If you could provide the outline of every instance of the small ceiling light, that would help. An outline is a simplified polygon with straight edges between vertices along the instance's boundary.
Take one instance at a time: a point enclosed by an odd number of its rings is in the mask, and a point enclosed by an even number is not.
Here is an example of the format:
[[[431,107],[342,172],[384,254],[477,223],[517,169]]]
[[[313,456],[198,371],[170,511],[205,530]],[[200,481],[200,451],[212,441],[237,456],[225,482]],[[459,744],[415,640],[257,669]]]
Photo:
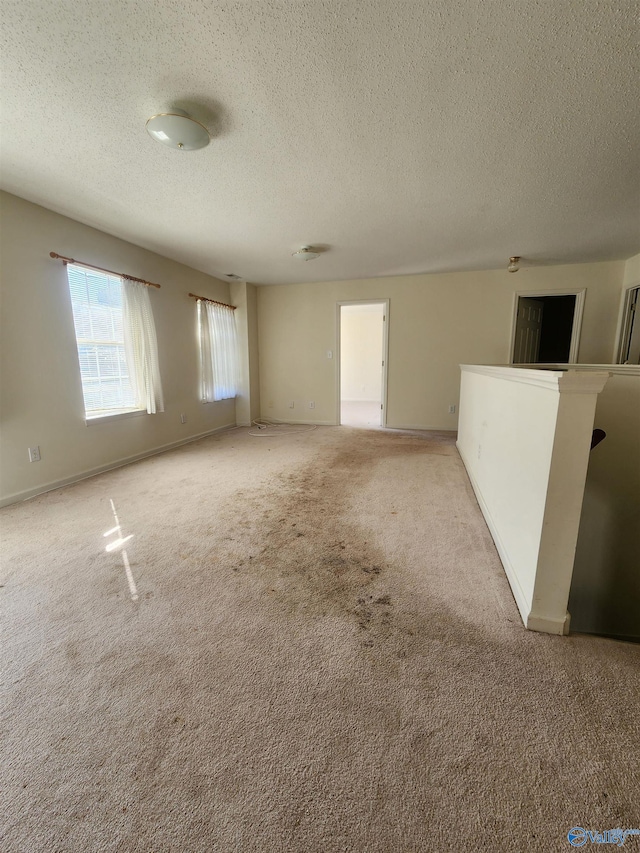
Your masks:
[[[522,257],[518,256],[511,256],[509,259],[509,264],[507,268],[507,272],[514,273],[519,270],[519,263]]]
[[[303,246],[301,249],[293,253],[292,257],[305,261],[316,259],[322,254],[309,246]]]
[[[175,109],[170,112],[157,114],[148,119],[146,126],[148,133],[157,141],[169,147],[180,150],[195,150],[205,147],[211,141],[208,129],[181,110]]]

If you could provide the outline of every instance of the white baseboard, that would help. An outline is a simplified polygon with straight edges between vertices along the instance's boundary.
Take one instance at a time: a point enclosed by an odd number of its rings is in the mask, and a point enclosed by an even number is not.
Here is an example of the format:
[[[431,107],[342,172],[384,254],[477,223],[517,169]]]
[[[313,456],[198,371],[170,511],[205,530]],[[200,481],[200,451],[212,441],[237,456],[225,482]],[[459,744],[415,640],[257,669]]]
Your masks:
[[[418,425],[400,425],[387,423],[386,429],[409,430],[445,432],[450,432],[457,433],[457,428],[452,428],[450,425],[446,426],[432,426],[422,424]]]
[[[261,415],[261,418],[265,420],[271,420],[276,424],[301,425],[331,426],[335,426],[337,425],[335,421],[307,420],[285,420],[267,415]]]
[[[568,612],[563,619],[551,619],[547,617],[534,615],[530,613],[525,626],[530,630],[546,633],[561,635],[569,635],[570,616]]]
[[[12,494],[0,500],[0,507],[26,500],[100,474],[167,451],[198,440],[213,434],[235,428],[237,424],[228,424],[190,437],[173,442],[99,466],[78,473],[65,478],[47,483],[36,487]]]
[[[533,613],[518,579],[517,574],[486,503],[479,486],[473,475],[465,455],[458,442],[455,443],[466,470],[477,500],[490,532],[499,555],[524,625],[529,630],[560,635],[568,634],[570,616],[567,612],[564,618],[559,620]]]

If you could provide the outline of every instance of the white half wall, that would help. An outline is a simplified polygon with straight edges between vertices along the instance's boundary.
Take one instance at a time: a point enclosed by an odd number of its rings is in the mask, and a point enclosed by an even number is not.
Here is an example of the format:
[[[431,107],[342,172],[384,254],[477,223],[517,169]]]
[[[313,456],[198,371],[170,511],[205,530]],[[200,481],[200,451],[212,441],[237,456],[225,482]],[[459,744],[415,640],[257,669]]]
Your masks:
[[[503,564],[525,626],[529,629],[559,634],[568,632],[569,619],[567,609],[597,395],[609,377],[607,372],[556,371],[470,365],[462,365],[458,448]]]

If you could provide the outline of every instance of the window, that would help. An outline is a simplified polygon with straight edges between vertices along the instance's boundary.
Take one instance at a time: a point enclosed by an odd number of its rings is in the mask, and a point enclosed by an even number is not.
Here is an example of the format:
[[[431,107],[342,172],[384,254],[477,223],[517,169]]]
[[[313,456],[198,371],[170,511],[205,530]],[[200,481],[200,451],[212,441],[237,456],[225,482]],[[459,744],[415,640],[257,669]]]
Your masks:
[[[150,413],[163,410],[153,319],[146,287],[138,283],[73,264],[66,264],[72,305],[86,418],[92,418],[145,409]]]
[[[237,394],[238,377],[236,324],[233,307],[199,299],[197,303],[201,366],[201,394],[203,402],[210,402],[234,398]]]

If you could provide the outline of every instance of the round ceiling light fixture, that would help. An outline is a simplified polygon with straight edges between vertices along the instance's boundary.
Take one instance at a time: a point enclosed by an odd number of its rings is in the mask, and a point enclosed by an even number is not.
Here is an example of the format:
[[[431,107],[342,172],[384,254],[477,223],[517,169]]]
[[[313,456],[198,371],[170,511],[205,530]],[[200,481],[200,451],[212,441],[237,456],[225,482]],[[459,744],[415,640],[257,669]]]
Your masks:
[[[519,270],[519,263],[522,257],[518,256],[511,256],[509,259],[509,264],[507,268],[507,272],[514,273]]]
[[[321,253],[310,246],[304,246],[296,252],[292,253],[292,257],[301,260],[305,261],[309,261],[315,259],[319,257]]]
[[[157,114],[149,118],[146,124],[146,128],[151,137],[166,146],[179,150],[195,150],[205,147],[210,142],[210,135],[207,128],[191,117],[185,111],[174,109],[170,112]]]

